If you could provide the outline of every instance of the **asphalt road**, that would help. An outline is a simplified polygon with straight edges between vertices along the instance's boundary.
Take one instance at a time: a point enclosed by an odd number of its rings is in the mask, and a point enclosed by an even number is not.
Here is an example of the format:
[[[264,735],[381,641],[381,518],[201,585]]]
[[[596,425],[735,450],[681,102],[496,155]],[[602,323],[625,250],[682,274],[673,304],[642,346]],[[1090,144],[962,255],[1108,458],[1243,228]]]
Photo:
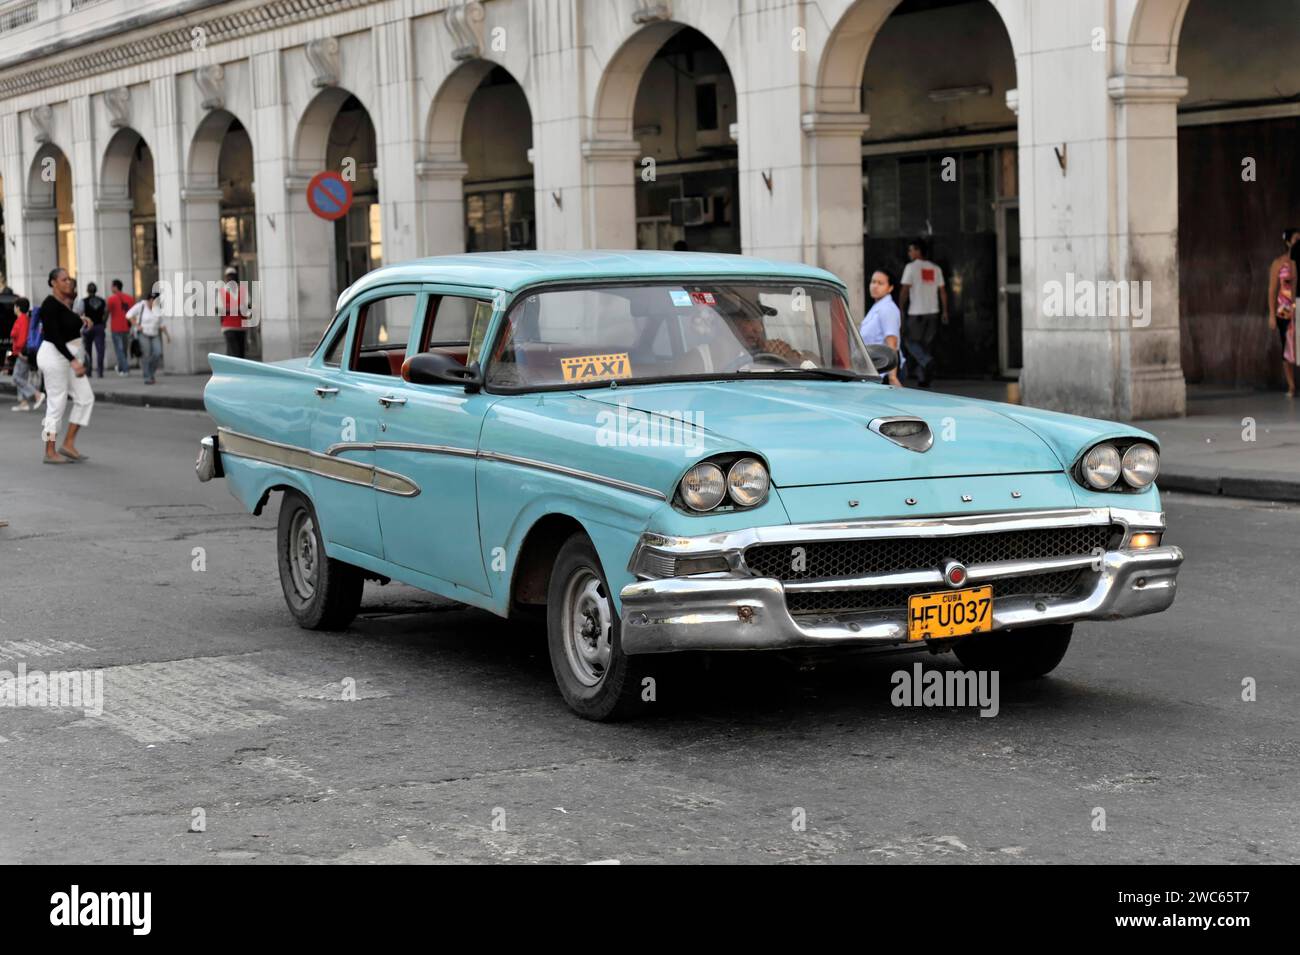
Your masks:
[[[1152,618],[1078,626],[1070,653],[1053,677],[1030,685],[1001,685],[999,715],[983,719],[975,709],[893,707],[891,673],[903,667],[954,667],[950,656],[843,657],[805,669],[768,655],[718,658],[661,687],[657,714],[634,724],[597,725],[572,717],[555,691],[542,637],[405,587],[368,585],[363,615],[348,633],[316,635],[295,628],[281,601],[274,552],[274,507],[259,519],[241,512],[222,481],[199,485],[191,472],[196,441],[208,424],[202,413],[100,405],[81,448],[92,460],[55,469],[41,465],[36,417],[0,412],[0,597],[0,670],[104,670],[104,714],[45,707],[0,708],[0,862],[809,862],[1300,862],[1300,656],[1294,567],[1300,508],[1169,495],[1170,541],[1188,552],[1174,609]],[[1242,680],[1257,680],[1257,701],[1242,701]]]

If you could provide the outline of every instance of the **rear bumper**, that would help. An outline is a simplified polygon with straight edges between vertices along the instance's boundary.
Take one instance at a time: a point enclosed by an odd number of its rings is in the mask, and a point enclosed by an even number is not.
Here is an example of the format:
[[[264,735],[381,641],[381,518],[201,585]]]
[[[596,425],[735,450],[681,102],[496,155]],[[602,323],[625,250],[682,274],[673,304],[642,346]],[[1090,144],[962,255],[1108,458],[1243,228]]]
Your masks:
[[[847,613],[833,616],[793,617],[787,609],[784,584],[778,579],[714,575],[638,581],[622,589],[622,648],[629,654],[698,650],[778,649],[836,646],[893,646],[908,644],[906,611]],[[1141,550],[1113,550],[1098,557],[1098,570],[1081,576],[1083,581],[1071,594],[1061,597],[997,597],[997,580],[990,581],[994,587],[993,629],[998,630],[1086,620],[1113,620],[1160,612],[1173,604],[1183,552],[1174,545]],[[922,641],[909,642],[918,648],[927,645]]]
[[[199,451],[195,466],[196,474],[200,482],[206,482],[215,478],[224,477],[224,472],[221,461],[218,435],[209,435],[201,439]]]

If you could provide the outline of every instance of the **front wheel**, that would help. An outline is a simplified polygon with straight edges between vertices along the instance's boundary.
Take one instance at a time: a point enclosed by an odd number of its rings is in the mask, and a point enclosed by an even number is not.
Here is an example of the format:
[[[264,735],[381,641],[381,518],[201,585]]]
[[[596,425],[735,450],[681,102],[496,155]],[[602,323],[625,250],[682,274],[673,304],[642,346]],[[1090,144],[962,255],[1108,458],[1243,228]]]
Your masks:
[[[568,539],[558,553],[549,582],[547,606],[548,647],[551,664],[560,692],[572,711],[585,718],[600,721],[627,718],[644,709],[642,682],[648,668],[642,659],[625,655],[621,647],[621,626],[599,558],[589,539],[579,532]]]
[[[342,630],[349,625],[359,610],[365,578],[359,568],[327,556],[314,509],[306,498],[294,491],[285,491],[281,505],[278,524],[277,545],[280,578],[285,599],[291,613],[301,628],[318,630]]]
[[[1059,664],[1068,650],[1074,624],[1056,624],[1009,631],[979,633],[962,639],[953,648],[958,659],[966,668],[974,670],[997,670],[1007,679],[1031,679],[1045,676]]]

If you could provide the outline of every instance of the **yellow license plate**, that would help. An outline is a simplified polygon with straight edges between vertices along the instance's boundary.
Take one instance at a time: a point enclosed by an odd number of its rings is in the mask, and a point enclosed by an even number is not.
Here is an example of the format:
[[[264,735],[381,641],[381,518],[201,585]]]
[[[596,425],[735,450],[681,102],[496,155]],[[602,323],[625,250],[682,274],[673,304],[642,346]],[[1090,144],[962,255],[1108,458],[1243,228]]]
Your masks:
[[[908,599],[908,641],[915,641],[956,637],[991,629],[993,590],[992,585],[967,589],[914,595]]]

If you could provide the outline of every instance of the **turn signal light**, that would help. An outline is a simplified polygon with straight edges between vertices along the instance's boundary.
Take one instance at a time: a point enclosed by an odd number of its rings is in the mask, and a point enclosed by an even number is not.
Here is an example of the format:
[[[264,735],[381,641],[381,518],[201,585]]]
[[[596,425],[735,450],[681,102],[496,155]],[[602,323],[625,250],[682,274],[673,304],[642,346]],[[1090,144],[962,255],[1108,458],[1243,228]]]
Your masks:
[[[1158,533],[1143,532],[1133,533],[1127,546],[1131,549],[1147,549],[1159,546],[1162,536]]]

